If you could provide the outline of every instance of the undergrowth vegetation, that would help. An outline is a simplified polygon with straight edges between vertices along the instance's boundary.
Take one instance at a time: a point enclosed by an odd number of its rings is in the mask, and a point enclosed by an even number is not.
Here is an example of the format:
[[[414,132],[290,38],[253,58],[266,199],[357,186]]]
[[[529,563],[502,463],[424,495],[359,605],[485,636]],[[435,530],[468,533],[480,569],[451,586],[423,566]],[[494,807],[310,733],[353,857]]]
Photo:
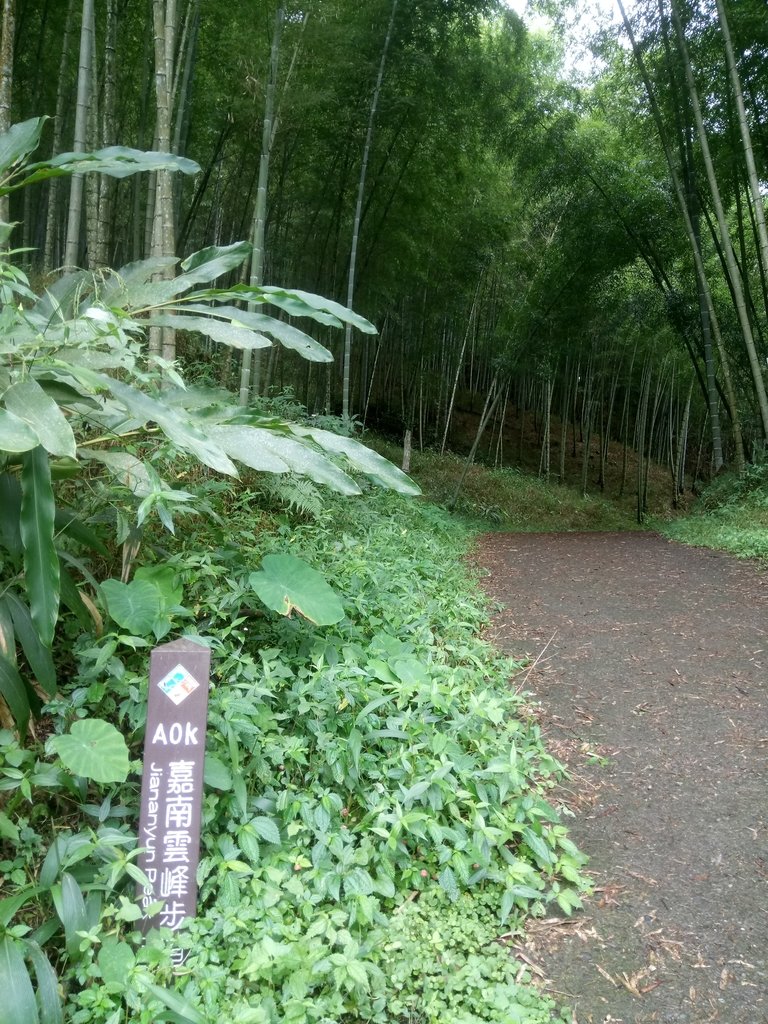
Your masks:
[[[689,515],[659,526],[660,530],[671,539],[694,546],[702,546],[730,552],[740,557],[768,558],[768,464],[753,464],[747,466],[742,474],[724,473],[716,477],[703,492]]]
[[[200,637],[213,651],[198,918],[184,931],[138,937],[134,866],[140,763],[126,784],[100,785],[71,775],[43,744],[46,731],[62,734],[78,719],[97,715],[119,725],[134,759],[140,758],[147,696],[147,651],[158,632],[158,621],[141,637],[109,623],[101,636],[82,632],[75,643],[69,683],[48,706],[37,741],[22,749],[10,731],[0,732],[4,896],[1,922],[32,951],[45,946],[66,997],[65,1018],[72,1024],[148,1024],[163,1020],[260,1024],[348,1021],[543,1024],[556,1012],[496,938],[520,931],[526,915],[579,907],[583,861],[547,796],[561,772],[510,679],[516,668],[477,637],[485,616],[484,602],[462,559],[471,535],[460,522],[431,505],[372,489],[353,501],[332,498],[314,520],[260,510],[249,491],[210,481],[201,488],[208,513],[187,517],[182,537],[149,533],[142,552],[146,569],[161,565],[173,569],[175,602],[160,610],[162,633]],[[324,573],[344,603],[345,618],[328,629],[264,610],[247,579],[268,552],[296,554]],[[171,946],[180,943],[190,951],[180,972],[171,964]]]
[[[585,496],[575,487],[541,479],[535,475],[512,468],[492,469],[477,463],[469,469],[455,505],[455,510],[483,529],[506,529],[518,531],[638,530],[637,522],[629,504],[626,509],[611,500],[598,495]],[[439,454],[435,451],[426,450],[413,453],[411,472],[428,498],[444,506],[451,507],[465,459],[451,453]],[[394,444],[366,435],[365,442],[395,463],[400,463],[401,450]]]

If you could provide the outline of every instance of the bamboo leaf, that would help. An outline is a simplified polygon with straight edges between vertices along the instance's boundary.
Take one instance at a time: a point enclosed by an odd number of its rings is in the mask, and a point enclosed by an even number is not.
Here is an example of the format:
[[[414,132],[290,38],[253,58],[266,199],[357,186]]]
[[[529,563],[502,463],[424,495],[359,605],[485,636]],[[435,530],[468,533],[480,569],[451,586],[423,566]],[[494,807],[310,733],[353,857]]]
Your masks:
[[[227,246],[211,246],[193,253],[181,263],[181,267],[184,273],[178,276],[177,281],[185,283],[185,287],[200,283],[206,283],[214,280],[230,270],[240,266],[251,253],[252,247],[247,241],[240,241]]]
[[[28,165],[25,179],[5,189],[9,192],[36,182],[64,175],[98,172],[112,177],[121,178],[140,172],[168,170],[189,174],[197,173],[200,167],[194,161],[173,154],[138,150],[126,147],[112,146],[90,153],[68,153],[60,154],[51,160]]]
[[[203,305],[191,304],[187,308],[194,312],[205,312],[209,315],[222,317],[273,337],[285,347],[298,352],[305,359],[315,362],[333,362],[333,356],[331,352],[297,327],[263,313],[240,310],[232,306],[221,306],[207,307]],[[213,298],[223,298],[227,296],[212,290],[209,295]],[[200,297],[200,293],[195,293],[194,299]]]
[[[20,526],[24,555],[25,580],[32,620],[42,643],[47,646],[51,645],[58,614],[60,587],[59,559],[54,544],[54,522],[55,510],[48,456],[42,445],[23,455],[21,479],[22,495]]]
[[[378,333],[376,327],[366,319],[341,304],[312,293],[294,289],[289,290],[272,286],[264,286],[261,290],[267,297],[268,302],[277,306],[292,315],[309,316],[321,322],[330,324],[347,323],[364,333],[371,334]]]
[[[147,984],[147,991],[172,1011],[185,1024],[210,1024],[209,1020],[204,1017],[197,1009],[170,989],[166,989],[154,984]]]
[[[0,940],[0,994],[2,992],[3,1024],[38,1024],[40,1020],[30,977],[18,944],[14,939],[7,935]]]
[[[87,929],[87,919],[84,898],[81,890],[75,878],[66,871],[62,873],[61,883],[51,887],[51,893],[56,911],[64,927],[67,955],[74,960],[78,957],[80,939],[76,932]]]
[[[7,410],[26,422],[37,436],[41,445],[52,455],[76,458],[76,444],[72,429],[57,403],[47,394],[36,380],[30,377],[13,385],[5,392],[4,399]]]
[[[21,512],[21,488],[18,478],[8,473],[0,473],[0,543],[11,556],[20,555],[22,551],[21,538],[19,523]]]

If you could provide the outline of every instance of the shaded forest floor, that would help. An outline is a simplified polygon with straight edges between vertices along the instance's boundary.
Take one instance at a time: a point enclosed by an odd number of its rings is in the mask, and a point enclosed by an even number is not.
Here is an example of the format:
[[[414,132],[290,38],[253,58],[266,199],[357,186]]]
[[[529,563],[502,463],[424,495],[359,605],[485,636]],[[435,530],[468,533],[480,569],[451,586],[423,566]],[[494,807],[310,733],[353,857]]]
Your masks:
[[[596,889],[583,914],[533,924],[525,953],[560,1002],[573,1006],[577,1024],[763,1024],[768,1021],[768,820],[765,797],[768,780],[768,705],[766,621],[768,579],[753,566],[721,553],[679,546],[650,533],[487,534],[479,543],[478,562],[489,572],[484,587],[506,607],[494,622],[490,638],[507,653],[534,659],[524,684],[542,704],[542,722],[550,747],[574,773],[564,798],[574,811],[573,837],[590,857]]]

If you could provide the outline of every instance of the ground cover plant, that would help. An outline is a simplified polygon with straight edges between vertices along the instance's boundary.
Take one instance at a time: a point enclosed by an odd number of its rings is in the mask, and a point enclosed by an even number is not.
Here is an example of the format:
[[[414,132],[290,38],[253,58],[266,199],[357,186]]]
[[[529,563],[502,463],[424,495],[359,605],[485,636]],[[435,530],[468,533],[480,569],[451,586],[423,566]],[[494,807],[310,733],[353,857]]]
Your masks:
[[[740,557],[768,558],[768,470],[763,463],[746,466],[743,474],[725,473],[716,477],[703,491],[689,515],[659,525],[660,531],[672,539],[689,545],[709,547],[730,552]]]
[[[319,520],[298,523],[254,509],[250,494],[208,484],[211,516],[189,520],[182,541],[159,535],[147,547],[147,558],[171,569],[181,598],[167,616],[172,627],[212,643],[215,668],[211,697],[199,918],[183,939],[191,951],[182,975],[173,977],[168,936],[137,942],[132,870],[138,785],[135,774],[124,785],[87,785],[35,744],[22,749],[9,731],[1,734],[7,847],[2,866],[18,916],[7,921],[16,936],[38,935],[48,946],[67,995],[66,1018],[78,1024],[167,1019],[258,1021],[370,1020],[549,1021],[553,1004],[514,980],[518,967],[493,939],[521,928],[525,915],[557,904],[566,912],[579,905],[582,860],[545,796],[559,771],[508,678],[513,667],[476,638],[486,610],[460,559],[469,539],[465,528],[434,507],[372,492],[352,503],[329,501]],[[62,734],[71,722],[99,714],[118,724],[134,757],[140,752],[146,699],[146,649],[154,635],[132,636],[109,620],[102,636],[85,633],[76,641],[71,685],[49,704],[49,727]],[[345,618],[328,629],[266,611],[255,598],[249,579],[271,550],[298,555],[324,572],[343,602]],[[436,984],[436,974],[452,978],[449,988]]]

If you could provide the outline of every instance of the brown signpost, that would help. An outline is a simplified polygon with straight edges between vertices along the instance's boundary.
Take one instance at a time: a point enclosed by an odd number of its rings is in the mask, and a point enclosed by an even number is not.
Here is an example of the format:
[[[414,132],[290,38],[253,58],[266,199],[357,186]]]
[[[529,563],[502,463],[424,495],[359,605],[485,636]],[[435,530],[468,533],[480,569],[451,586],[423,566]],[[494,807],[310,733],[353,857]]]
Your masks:
[[[151,656],[139,833],[139,845],[142,849],[138,862],[150,884],[139,888],[139,902],[145,914],[141,924],[144,933],[152,927],[180,928],[184,920],[195,916],[197,897],[196,873],[198,868],[210,657],[210,649],[190,640],[177,640],[154,649]],[[163,901],[160,912],[149,916],[146,909],[153,903]],[[174,950],[173,961],[180,966],[185,956],[184,950]]]

